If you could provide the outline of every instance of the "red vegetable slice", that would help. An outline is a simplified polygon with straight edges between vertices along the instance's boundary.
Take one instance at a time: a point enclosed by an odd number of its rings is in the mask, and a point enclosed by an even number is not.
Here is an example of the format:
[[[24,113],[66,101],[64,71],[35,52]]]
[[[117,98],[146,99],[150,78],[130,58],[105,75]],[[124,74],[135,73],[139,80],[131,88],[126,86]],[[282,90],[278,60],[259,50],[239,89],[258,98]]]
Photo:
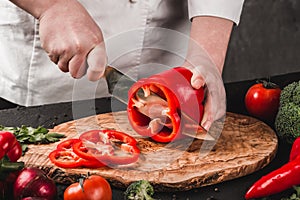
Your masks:
[[[81,167],[98,168],[104,166],[104,164],[95,159],[91,160],[87,160],[78,156],[78,155],[73,152],[73,145],[82,141],[79,139],[69,139],[64,141],[63,141],[57,145],[57,148],[49,154],[49,158],[56,166],[64,168],[74,168]]]
[[[97,160],[108,165],[123,165],[132,163],[138,160],[140,152],[139,147],[138,149],[136,140],[132,137],[122,132],[117,131],[113,130],[93,130],[84,133],[80,136],[81,142],[75,143],[73,147],[73,151],[82,158],[89,160]]]
[[[105,165],[97,160],[87,160],[80,157],[73,152],[69,151],[56,149],[49,154],[49,158],[56,166],[64,168],[75,168],[79,167],[98,168],[104,166],[106,166]]]
[[[59,143],[57,146],[57,149],[62,150],[72,150],[72,148],[73,144],[82,141],[79,139],[71,138],[73,139],[68,139]]]
[[[50,158],[51,162],[55,164],[56,166],[64,168],[74,168],[81,167],[80,158],[80,157],[76,155],[76,154],[69,151],[61,150],[55,149],[57,150],[52,151],[49,155],[49,160]]]

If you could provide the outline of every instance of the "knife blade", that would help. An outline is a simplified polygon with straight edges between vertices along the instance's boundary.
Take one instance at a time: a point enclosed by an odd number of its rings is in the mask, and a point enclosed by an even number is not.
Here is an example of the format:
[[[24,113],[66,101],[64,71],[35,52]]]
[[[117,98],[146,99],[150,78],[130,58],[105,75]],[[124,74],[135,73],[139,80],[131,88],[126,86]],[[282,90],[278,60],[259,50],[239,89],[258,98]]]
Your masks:
[[[108,90],[111,95],[118,100],[126,105],[128,104],[128,92],[132,85],[138,81],[134,78],[124,74],[115,68],[111,66],[107,66],[104,75],[105,78],[108,86]],[[187,131],[189,130],[184,128],[182,134],[191,137],[203,140],[208,140],[213,141],[216,139],[210,135],[200,124],[196,122],[190,117],[185,113],[182,112],[181,115],[185,121],[183,122],[188,123],[189,127],[193,127],[192,128],[193,131]],[[166,100],[161,99],[164,101]]]

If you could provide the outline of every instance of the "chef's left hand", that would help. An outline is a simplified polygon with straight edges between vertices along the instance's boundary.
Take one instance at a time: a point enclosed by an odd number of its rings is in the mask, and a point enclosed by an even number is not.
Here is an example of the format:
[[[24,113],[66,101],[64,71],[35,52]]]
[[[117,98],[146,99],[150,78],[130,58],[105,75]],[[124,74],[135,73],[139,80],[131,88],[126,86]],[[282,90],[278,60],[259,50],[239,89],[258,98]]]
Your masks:
[[[225,116],[226,112],[226,95],[222,78],[220,73],[214,65],[207,65],[200,64],[196,66],[187,65],[185,62],[184,66],[189,69],[193,74],[191,80],[191,84],[193,88],[198,89],[204,86],[205,90],[204,114],[201,122],[201,126],[207,130],[209,130],[213,123],[215,121]]]
[[[226,95],[222,78],[223,67],[233,24],[232,21],[222,18],[210,16],[199,16],[193,18],[192,23],[188,51],[186,59],[183,66],[191,70],[193,74],[191,81],[191,85],[196,89],[202,87],[206,87],[206,97],[204,107],[204,115],[201,124],[206,130],[210,129],[214,121],[215,121],[225,116],[226,112]]]

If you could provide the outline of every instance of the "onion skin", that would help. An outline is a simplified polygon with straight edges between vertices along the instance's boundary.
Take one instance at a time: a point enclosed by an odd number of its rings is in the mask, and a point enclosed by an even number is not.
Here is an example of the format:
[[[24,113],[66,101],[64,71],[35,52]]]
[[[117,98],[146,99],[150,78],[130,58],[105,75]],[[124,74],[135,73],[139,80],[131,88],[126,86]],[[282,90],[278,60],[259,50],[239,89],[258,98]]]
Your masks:
[[[12,172],[4,172],[8,174],[6,174],[5,178],[1,179],[0,182],[0,200],[12,200],[13,188],[14,183],[18,176],[19,171],[14,171]]]
[[[41,170],[37,168],[29,167],[22,169],[14,184],[14,199],[17,200],[52,200],[56,199],[57,193],[57,189],[55,184],[53,180],[47,177],[45,173]]]

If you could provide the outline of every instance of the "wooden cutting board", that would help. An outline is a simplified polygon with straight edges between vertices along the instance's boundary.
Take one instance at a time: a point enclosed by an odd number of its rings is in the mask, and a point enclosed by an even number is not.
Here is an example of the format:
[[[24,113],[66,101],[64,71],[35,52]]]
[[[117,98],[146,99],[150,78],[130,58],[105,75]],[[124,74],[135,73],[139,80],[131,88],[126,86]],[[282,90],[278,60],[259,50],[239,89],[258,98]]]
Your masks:
[[[89,169],[85,168],[73,169],[65,169],[57,167],[51,163],[47,156],[50,152],[56,148],[57,143],[42,145],[29,145],[29,151],[21,159],[28,166],[34,166],[42,169],[52,178],[58,183],[69,184],[78,180],[79,174],[95,173],[107,178],[115,187],[126,188],[131,182],[142,179],[149,180],[153,185],[157,191],[164,191],[187,190],[208,185],[214,184],[246,175],[256,171],[267,165],[274,157],[276,153],[278,141],[275,132],[263,122],[247,116],[231,113],[227,113],[224,126],[221,134],[219,138],[216,142],[205,142],[198,140],[187,139],[169,144],[160,144],[152,141],[146,138],[137,138],[139,147],[141,150],[141,155],[138,162],[127,166],[113,167],[105,167],[97,169]],[[125,111],[111,113],[101,114],[76,120],[61,124],[55,127],[51,131],[65,134],[69,138],[78,138],[80,133],[96,128],[111,129],[122,131],[134,136],[139,137],[131,128],[127,120],[126,112]]]

